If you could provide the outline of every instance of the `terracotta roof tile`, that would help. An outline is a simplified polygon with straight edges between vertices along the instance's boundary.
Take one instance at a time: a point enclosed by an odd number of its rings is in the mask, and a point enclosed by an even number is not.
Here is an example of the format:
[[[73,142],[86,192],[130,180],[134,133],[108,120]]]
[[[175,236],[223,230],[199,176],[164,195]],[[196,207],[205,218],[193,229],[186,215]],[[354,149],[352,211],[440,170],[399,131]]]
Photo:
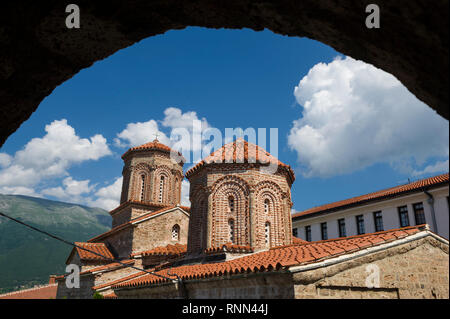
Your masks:
[[[109,250],[104,243],[98,243],[88,242],[90,243],[82,242],[75,242],[76,245],[82,248],[76,247],[74,249],[78,254],[81,260],[84,261],[108,261],[108,258],[110,259],[114,259],[113,255]],[[103,256],[107,257],[107,258],[103,258],[95,254],[80,248],[87,249]]]
[[[183,245],[177,243],[173,245],[171,244],[164,246],[157,247],[153,249],[137,253],[132,254],[131,257],[138,256],[138,255],[147,256],[180,256],[186,253],[187,249],[187,245],[185,244]]]
[[[324,205],[312,208],[292,215],[293,219],[314,214],[327,212],[331,212],[346,208],[364,204],[373,201],[383,199],[383,198],[397,196],[406,193],[421,190],[428,187],[442,184],[449,183],[449,173],[444,174],[424,179],[407,184],[394,187],[368,194]]]
[[[41,286],[23,290],[12,292],[0,295],[0,299],[55,299],[56,297],[58,284],[51,284],[49,285]]]
[[[275,164],[282,168],[286,169],[290,177],[292,183],[295,179],[295,174],[289,165],[283,163],[259,146],[248,142],[241,138],[239,138],[233,142],[227,144],[212,153],[189,170],[185,174],[188,178],[202,167],[209,164],[220,163],[258,163],[264,165],[270,164]]]
[[[424,229],[423,225],[369,234],[314,242],[295,244],[288,246],[274,248],[267,251],[256,253],[224,262],[206,264],[184,265],[169,269],[162,269],[156,273],[176,279],[175,276],[167,274],[176,274],[185,280],[199,279],[233,274],[255,272],[278,270],[285,267],[312,263],[360,250],[369,247],[382,244],[386,242],[384,238],[389,238],[391,234],[395,238],[412,235]],[[113,285],[113,289],[118,288],[144,286],[165,282],[168,280],[149,274],[121,284]]]
[[[122,155],[122,159],[123,159],[129,154],[133,152],[144,151],[158,150],[167,153],[175,152],[174,153],[181,157],[182,163],[186,161],[182,155],[182,154],[177,151],[172,150],[169,146],[166,145],[161,143],[156,139],[151,142],[149,142],[139,146],[133,147],[128,150]]]

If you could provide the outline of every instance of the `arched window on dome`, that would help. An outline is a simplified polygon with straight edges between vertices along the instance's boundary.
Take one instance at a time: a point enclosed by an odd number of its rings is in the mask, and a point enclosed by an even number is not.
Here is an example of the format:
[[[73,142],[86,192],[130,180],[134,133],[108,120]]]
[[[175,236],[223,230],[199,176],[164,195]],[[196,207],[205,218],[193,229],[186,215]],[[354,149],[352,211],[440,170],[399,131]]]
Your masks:
[[[163,196],[165,184],[165,176],[161,175],[160,177],[159,194],[159,202],[162,202],[163,200]]]
[[[265,224],[265,243],[266,247],[270,247],[270,239],[271,241],[270,234],[271,236],[270,231],[270,224],[271,223],[267,222]]]
[[[233,196],[229,196],[228,199],[228,206],[230,213],[234,213],[235,207],[235,201]]]
[[[145,174],[142,174],[141,177],[141,188],[140,197],[140,201],[144,201],[145,191]]]
[[[229,241],[233,244],[235,243],[235,237],[234,220],[232,219],[231,218],[228,222],[229,237]]]
[[[180,237],[180,226],[177,224],[175,224],[172,228],[172,240],[178,241]]]

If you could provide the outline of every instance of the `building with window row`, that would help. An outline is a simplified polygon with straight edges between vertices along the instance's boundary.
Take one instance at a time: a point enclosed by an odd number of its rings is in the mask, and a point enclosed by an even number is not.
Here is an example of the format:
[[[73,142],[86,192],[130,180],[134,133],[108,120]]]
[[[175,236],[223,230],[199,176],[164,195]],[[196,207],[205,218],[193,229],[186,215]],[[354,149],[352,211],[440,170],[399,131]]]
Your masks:
[[[372,193],[317,207],[293,214],[292,219],[294,236],[309,241],[316,241],[363,234],[417,225],[428,224],[431,231],[445,238],[449,239],[449,174],[447,173]]]

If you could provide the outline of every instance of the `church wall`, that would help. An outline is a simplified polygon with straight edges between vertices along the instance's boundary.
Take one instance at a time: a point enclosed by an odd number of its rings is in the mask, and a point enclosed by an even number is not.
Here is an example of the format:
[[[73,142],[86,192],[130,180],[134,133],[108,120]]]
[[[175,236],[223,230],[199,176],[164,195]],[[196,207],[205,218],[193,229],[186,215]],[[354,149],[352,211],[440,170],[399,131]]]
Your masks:
[[[80,276],[80,288],[68,288],[66,285],[65,279],[57,279],[58,285],[56,299],[92,299],[94,291],[91,289],[94,285],[94,280],[95,280],[93,275],[88,275],[84,276]]]
[[[256,168],[244,167],[240,164],[223,164],[225,165],[204,167],[201,171],[190,177],[191,189],[190,197],[192,205],[191,217],[192,221],[191,230],[191,236],[188,250],[191,254],[194,247],[207,246],[203,248],[221,245],[230,242],[229,231],[229,223],[230,219],[236,222],[235,229],[235,243],[239,245],[250,245],[256,249],[265,249],[270,248],[265,243],[265,223],[270,222],[270,247],[276,246],[290,244],[292,240],[292,231],[290,211],[291,207],[290,187],[285,176],[279,173],[273,174],[263,173]],[[196,200],[195,196],[202,196],[208,199],[208,213],[210,217],[201,219],[196,217],[199,212],[195,204]],[[228,208],[228,196],[234,196],[236,203],[236,211],[231,213]],[[270,211],[268,216],[264,211],[264,199],[270,199]],[[200,244],[202,232],[206,232],[208,236],[206,245]],[[198,189],[203,189],[199,193]]]
[[[230,298],[257,298],[288,299],[292,298],[303,299],[332,299],[359,298],[370,299],[389,298],[393,299],[424,298],[449,298],[449,270],[448,245],[429,237],[426,237],[336,264],[296,273],[293,266],[291,269],[292,273],[278,272],[254,273],[185,282],[187,297],[192,299],[213,298],[225,299]],[[181,298],[182,289],[173,284],[164,284],[149,287],[121,289],[115,291],[119,298]],[[380,286],[368,289],[366,281],[369,274],[367,265],[378,267],[380,274]]]
[[[185,283],[185,291],[187,294],[187,298],[194,299],[271,299],[269,298],[288,299],[293,298],[294,293],[291,274],[273,273],[267,273],[263,274],[254,274],[238,276],[234,276],[226,280],[216,279]],[[182,298],[182,293],[180,288],[174,284],[166,284],[148,288],[126,289],[115,291],[119,298],[146,299],[177,299]]]
[[[325,299],[334,298],[338,299],[353,298],[399,298],[403,299],[416,298],[449,298],[449,265],[448,246],[433,239],[425,238],[384,250],[380,252],[334,265],[304,272],[294,273],[295,293],[295,298],[306,298]],[[379,288],[368,288],[366,282],[368,275],[373,271],[368,269],[368,265],[378,267],[380,275]]]
[[[132,208],[129,206],[128,206],[124,208],[119,212],[115,212],[113,216],[112,217],[112,228],[116,227],[123,224],[127,222],[131,219],[131,212]]]
[[[132,253],[136,253],[155,248],[161,246],[165,246],[169,244],[186,244],[187,242],[189,217],[178,209],[149,219],[141,223],[137,224],[133,234],[132,249]],[[172,240],[172,227],[177,224],[180,226],[179,240]]]
[[[396,229],[401,227],[397,208],[406,204],[408,211],[409,222],[412,227],[416,224],[413,207],[413,203],[423,203],[426,222],[429,226],[430,230],[445,238],[449,237],[449,210],[447,196],[449,191],[448,186],[438,189],[434,189],[429,191],[433,196],[435,200],[434,205],[438,230],[434,229],[431,212],[431,207],[428,201],[428,196],[422,192],[384,200],[376,202],[321,215],[312,216],[308,218],[298,219],[292,221],[293,227],[297,229],[298,237],[306,241],[305,226],[311,226],[312,241],[322,240],[321,235],[320,224],[326,221],[328,228],[328,239],[338,238],[337,223],[338,219],[344,218],[346,223],[346,235],[349,236],[357,235],[356,218],[357,215],[364,215],[365,233],[375,232],[375,225],[373,213],[377,211],[382,212],[384,230]]]
[[[101,240],[101,242],[105,243],[113,255],[119,258],[128,258],[132,251],[130,242],[131,243],[133,239],[133,226],[128,227],[116,232]]]

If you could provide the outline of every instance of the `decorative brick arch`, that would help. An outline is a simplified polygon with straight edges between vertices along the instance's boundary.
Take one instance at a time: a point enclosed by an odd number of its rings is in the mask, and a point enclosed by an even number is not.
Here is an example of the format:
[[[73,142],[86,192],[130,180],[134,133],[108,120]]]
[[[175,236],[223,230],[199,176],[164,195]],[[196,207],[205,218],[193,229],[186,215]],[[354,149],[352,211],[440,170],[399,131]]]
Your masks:
[[[235,244],[242,245],[250,245],[250,226],[249,203],[249,198],[250,188],[246,181],[234,175],[226,175],[215,182],[212,188],[211,236],[211,246],[217,246],[229,242],[228,221],[233,218],[234,222]],[[234,198],[234,210],[230,212],[228,205],[230,196]]]
[[[131,175],[126,175],[130,177],[128,183],[132,185],[131,190],[131,198],[134,200],[140,201],[141,185],[142,181],[141,176],[143,175],[145,176],[144,181],[144,201],[148,199],[149,194],[151,185],[150,184],[150,175],[151,167],[147,164],[143,163],[139,163],[134,166],[130,167],[131,169]]]
[[[156,168],[154,172],[154,181],[153,186],[154,184],[153,197],[155,202],[159,202],[159,198],[160,186],[161,177],[164,176],[164,187],[162,195],[162,203],[174,203],[174,180],[173,175],[170,168],[165,165],[161,165]]]
[[[255,219],[256,223],[255,228],[255,243],[256,247],[262,248],[266,247],[265,242],[265,226],[266,222],[270,222],[270,247],[280,246],[286,244],[286,223],[288,223],[286,213],[286,209],[284,201],[286,195],[277,183],[270,181],[262,181],[255,186],[255,208],[256,214]],[[265,201],[269,202],[268,212],[266,212],[265,205]]]
[[[190,191],[191,210],[190,214],[188,236],[188,243],[187,248],[188,254],[200,253],[206,248],[207,228],[208,200],[208,193],[206,189],[199,185],[195,185]]]

